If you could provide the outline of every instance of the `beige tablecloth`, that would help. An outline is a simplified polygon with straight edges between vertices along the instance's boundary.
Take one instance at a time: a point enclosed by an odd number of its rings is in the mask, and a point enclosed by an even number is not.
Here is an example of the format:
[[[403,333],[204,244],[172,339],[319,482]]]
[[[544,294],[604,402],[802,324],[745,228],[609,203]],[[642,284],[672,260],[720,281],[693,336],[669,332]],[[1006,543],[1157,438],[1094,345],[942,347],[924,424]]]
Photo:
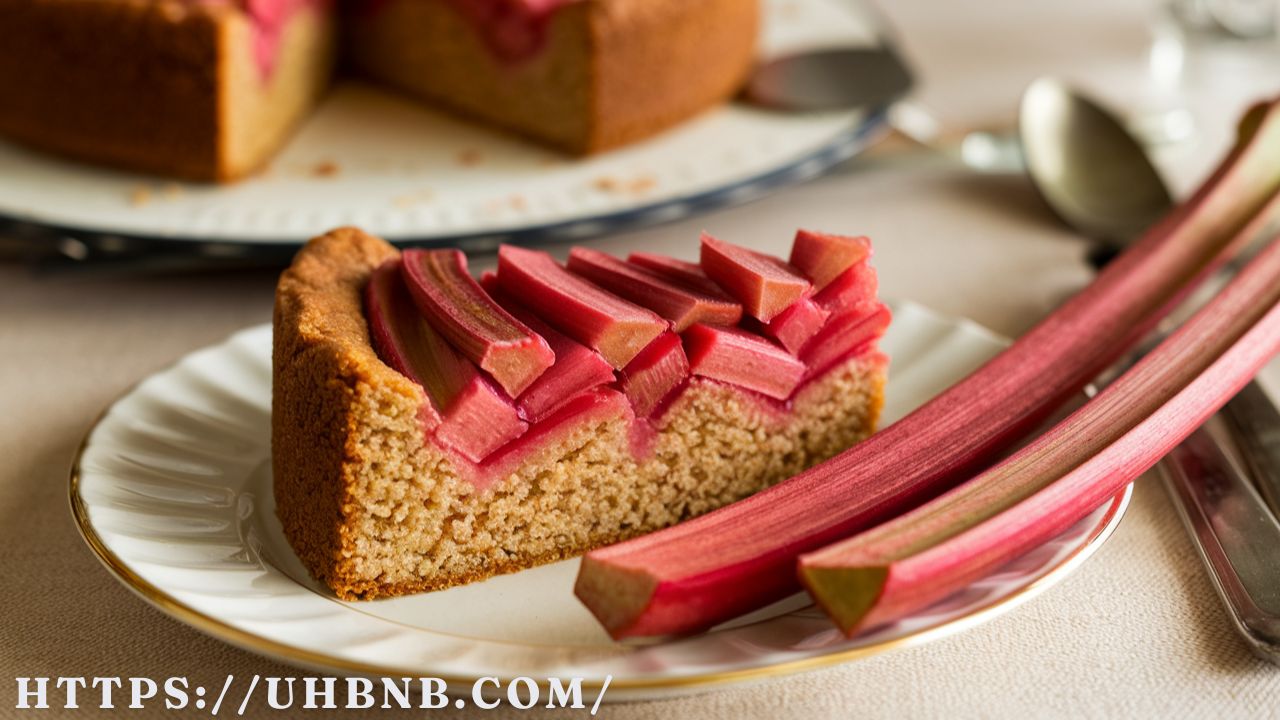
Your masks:
[[[189,676],[193,683],[218,684],[227,673],[286,675],[299,673],[201,635],[151,609],[108,576],[76,535],[67,506],[67,470],[74,450],[97,412],[134,382],[187,352],[270,317],[274,273],[121,280],[102,276],[33,276],[20,266],[0,267],[0,543],[0,575],[8,586],[0,626],[0,716],[16,715],[16,676]],[[1236,637],[1160,485],[1144,480],[1117,534],[1096,556],[1060,585],[1012,612],[962,635],[829,669],[685,699],[607,707],[606,717],[748,718],[753,717],[1280,717],[1280,669],[1255,660]],[[745,207],[600,242],[602,249],[621,252],[641,246],[691,256],[699,228],[764,248],[782,251],[796,225],[870,234],[875,240],[884,293],[974,319],[1005,334],[1016,334],[1089,279],[1081,242],[1052,223],[1026,183],[1016,179],[971,176],[935,162],[878,160]],[[1024,2],[950,3],[913,0],[890,6],[927,81],[922,95],[949,123],[977,123],[1007,118],[1025,81],[1044,71],[1063,72],[1114,101],[1134,101],[1144,73],[1150,3],[1091,0],[1062,4]],[[1265,75],[1188,89],[1187,98],[1200,120],[1204,138],[1170,161],[1175,181],[1184,188],[1222,149],[1225,128],[1251,91],[1275,89]],[[156,717],[165,711],[154,707],[129,716]],[[260,705],[247,715],[267,716]]]

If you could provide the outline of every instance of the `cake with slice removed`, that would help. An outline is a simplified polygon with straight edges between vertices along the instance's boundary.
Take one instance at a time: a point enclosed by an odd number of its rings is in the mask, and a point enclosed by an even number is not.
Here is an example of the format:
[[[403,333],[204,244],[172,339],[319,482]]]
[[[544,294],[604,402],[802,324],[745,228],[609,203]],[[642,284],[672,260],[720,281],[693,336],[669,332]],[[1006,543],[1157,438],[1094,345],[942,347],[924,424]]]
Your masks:
[[[447,250],[401,251],[356,229],[345,228],[310,241],[279,280],[274,324],[272,441],[275,503],[285,534],[306,567],[343,599],[368,599],[443,588],[576,555],[595,547],[661,528],[740,499],[841,451],[873,431],[881,406],[888,361],[876,348],[890,316],[879,300],[864,240],[822,235],[822,246],[799,253],[808,269],[706,236],[702,245],[714,268],[649,254],[623,260],[584,248],[572,250],[567,267],[539,250],[502,246],[496,273],[473,279],[461,254]],[[805,302],[803,330],[788,333],[790,348],[768,329]]]
[[[337,46],[343,46],[347,63],[372,79],[459,114],[572,153],[591,153],[647,137],[728,99],[735,93],[752,65],[759,20],[759,0],[351,0],[339,11],[331,0],[0,0],[0,135],[39,149],[106,165],[185,179],[223,181],[240,178],[267,163],[321,98],[330,80]]]

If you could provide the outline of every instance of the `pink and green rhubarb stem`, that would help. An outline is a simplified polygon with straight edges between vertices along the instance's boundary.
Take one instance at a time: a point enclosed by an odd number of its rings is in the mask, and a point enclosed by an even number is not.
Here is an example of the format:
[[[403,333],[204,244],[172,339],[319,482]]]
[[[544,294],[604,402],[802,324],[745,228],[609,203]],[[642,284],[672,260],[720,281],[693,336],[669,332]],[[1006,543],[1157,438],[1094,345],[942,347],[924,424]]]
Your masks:
[[[1148,469],[1216,412],[1280,350],[1280,239],[1276,240],[1207,306],[1102,393],[1019,452],[970,481],[911,512],[858,535],[801,557],[799,571],[806,588],[846,634],[897,620],[955,592],[1071,526]]]
[[[919,505],[995,458],[1126,351],[1196,281],[1250,219],[1257,215],[1280,186],[1280,110],[1268,103],[1248,115],[1236,148],[1198,192],[1098,275],[1096,280],[993,360],[905,418],[828,461],[749,498],[674,527],[588,553],[581,567],[575,592],[615,638],[697,632],[797,591],[796,561],[799,556],[856,533]]]

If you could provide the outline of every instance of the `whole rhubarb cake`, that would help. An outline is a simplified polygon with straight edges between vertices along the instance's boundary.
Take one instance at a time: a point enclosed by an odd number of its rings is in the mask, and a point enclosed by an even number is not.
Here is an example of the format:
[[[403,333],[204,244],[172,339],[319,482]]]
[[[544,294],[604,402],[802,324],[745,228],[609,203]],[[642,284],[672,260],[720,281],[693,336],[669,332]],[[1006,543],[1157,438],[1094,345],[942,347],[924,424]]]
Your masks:
[[[640,252],[624,259],[579,246],[562,265],[545,252],[512,246],[499,248],[497,271],[475,279],[457,250],[400,250],[355,228],[343,228],[310,241],[279,280],[274,321],[272,443],[276,510],[290,544],[312,574],[344,599],[367,599],[443,588],[576,555],[696,516],[759,491],[845,449],[875,430],[888,364],[876,346],[891,317],[880,301],[867,240],[800,231],[788,262],[704,234],[699,263]]]
[[[759,16],[758,0],[350,0],[337,7],[332,0],[0,0],[0,136],[78,159],[186,179],[230,181],[265,165],[324,94],[337,55],[364,75],[446,109],[569,152],[592,153],[652,135],[734,95],[753,60]]]

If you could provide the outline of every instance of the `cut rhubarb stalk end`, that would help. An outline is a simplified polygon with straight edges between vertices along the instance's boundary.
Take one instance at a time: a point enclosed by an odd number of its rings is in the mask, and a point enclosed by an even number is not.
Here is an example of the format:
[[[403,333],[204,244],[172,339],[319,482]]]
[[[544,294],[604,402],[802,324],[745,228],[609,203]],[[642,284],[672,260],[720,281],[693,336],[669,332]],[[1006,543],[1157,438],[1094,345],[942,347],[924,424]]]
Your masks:
[[[1069,527],[1147,470],[1210,417],[1280,351],[1280,239],[1274,241],[1208,305],[1103,392],[1019,452],[966,483],[915,510],[858,535],[800,558],[800,576],[815,598],[847,634],[901,618],[948,595]]]
[[[464,253],[456,250],[405,250],[402,256],[404,274],[411,294],[428,321],[463,355],[489,373],[510,397],[515,397],[531,385],[556,359],[545,340],[498,305],[469,273]]]
[[[486,282],[486,287],[501,306],[547,341],[555,356],[555,363],[517,398],[517,406],[524,419],[531,423],[538,423],[587,390],[614,382],[615,374],[609,363],[598,353],[555,330],[527,309],[519,305],[498,288],[489,289],[489,283],[497,284],[495,279]]]
[[[695,324],[682,335],[691,373],[746,388],[778,400],[786,400],[799,385],[806,371],[806,365],[782,348],[758,336],[733,328],[721,328]]]
[[[1259,227],[1280,218],[1280,203],[1266,204],[1280,187],[1280,107],[1272,103],[1253,115],[1233,152],[1198,192],[1100,273],[1096,280],[993,360],[916,411],[828,461],[753,496],[674,527],[591,552],[580,573],[594,573],[605,567],[628,570],[611,576],[624,584],[629,576],[645,580],[599,593],[579,592],[579,597],[598,618],[613,618],[607,628],[614,637],[681,634],[698,631],[787,596],[798,588],[796,558],[915,507],[995,458],[1075,394],[1119,356],[1236,246],[1237,231],[1254,219]],[[599,588],[597,580],[584,578],[578,588]],[[629,598],[625,608],[613,606],[617,598]],[[1252,227],[1237,236],[1254,238]],[[646,594],[648,601],[630,600]]]
[[[391,366],[423,387],[430,407],[421,412],[427,426],[440,443],[473,462],[477,462],[524,432],[527,426],[520,418],[514,405],[475,365],[455,351],[446,339],[423,318],[404,284],[400,260],[393,260],[374,270],[366,290],[366,310],[374,344],[381,358]]]
[[[725,301],[736,302],[717,284],[707,276],[699,264],[657,254],[639,252],[630,254],[627,260],[629,264],[636,265],[671,281],[693,290]]]
[[[839,276],[853,266],[866,260],[871,255],[871,245],[867,237],[850,237],[799,230],[794,239],[789,263],[806,276],[817,290],[823,289]]]
[[[780,259],[723,241],[703,232],[701,239],[701,266],[708,276],[742,304],[746,312],[765,324],[810,292],[812,286],[808,280]]]
[[[637,417],[648,417],[658,409],[669,394],[684,383],[690,372],[690,367],[680,337],[671,331],[662,335],[639,354],[620,372],[620,387],[631,402]]]
[[[834,314],[851,309],[875,300],[878,292],[878,280],[876,271],[869,263],[863,262],[853,266],[841,274],[815,295],[813,299],[818,305]]]
[[[593,249],[577,247],[570,251],[568,269],[618,296],[649,309],[671,322],[675,331],[680,333],[694,323],[731,326],[741,321],[743,311],[740,304],[686,288],[645,269]]]
[[[806,345],[799,356],[808,369],[807,377],[815,377],[825,372],[841,361],[883,336],[891,323],[891,311],[883,304],[874,302],[846,311],[832,318]]]
[[[762,328],[763,332],[777,340],[785,349],[797,356],[808,342],[812,338],[824,327],[831,315],[831,311],[824,308],[810,298],[804,298],[782,312]]]
[[[668,329],[669,323],[653,312],[618,297],[568,271],[545,252],[505,245],[499,249],[498,281],[503,290],[551,325],[578,341],[596,350],[615,368],[621,369],[651,342]]]

